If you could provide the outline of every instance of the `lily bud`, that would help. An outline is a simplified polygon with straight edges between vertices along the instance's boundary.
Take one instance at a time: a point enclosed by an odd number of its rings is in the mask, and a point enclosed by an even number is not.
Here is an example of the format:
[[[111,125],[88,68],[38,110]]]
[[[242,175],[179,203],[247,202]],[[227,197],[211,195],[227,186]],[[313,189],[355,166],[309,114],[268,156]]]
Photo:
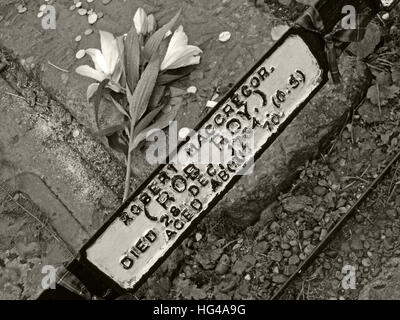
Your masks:
[[[133,19],[134,24],[137,34],[145,35],[147,33],[148,27],[148,20],[146,12],[142,8],[138,8]]]
[[[147,18],[147,32],[149,33],[153,33],[155,31],[156,27],[156,22],[155,18],[153,14],[150,14]]]

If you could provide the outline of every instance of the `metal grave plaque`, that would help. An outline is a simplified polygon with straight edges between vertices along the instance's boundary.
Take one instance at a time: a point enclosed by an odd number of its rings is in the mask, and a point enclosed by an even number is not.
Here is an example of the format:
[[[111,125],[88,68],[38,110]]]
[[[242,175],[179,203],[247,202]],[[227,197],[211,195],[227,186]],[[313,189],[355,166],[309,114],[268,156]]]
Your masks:
[[[184,233],[197,224],[200,219],[232,186],[239,177],[239,173],[249,169],[254,158],[265,149],[293,118],[295,114],[326,81],[326,75],[320,63],[301,35],[290,31],[282,39],[215,108],[214,112],[197,128],[197,134],[190,137],[169,160],[168,164],[162,166],[133,194],[129,200],[87,244],[81,253],[85,263],[123,289],[133,289],[184,237]],[[251,146],[240,143],[236,145],[217,133],[224,131],[250,136]],[[202,153],[215,155],[230,149],[226,161],[201,161],[195,156]]]

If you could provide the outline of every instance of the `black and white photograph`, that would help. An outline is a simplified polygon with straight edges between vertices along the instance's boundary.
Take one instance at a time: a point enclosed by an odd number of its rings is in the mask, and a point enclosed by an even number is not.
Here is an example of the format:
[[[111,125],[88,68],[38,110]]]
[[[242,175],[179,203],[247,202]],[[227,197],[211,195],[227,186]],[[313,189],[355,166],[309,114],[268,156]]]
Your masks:
[[[237,317],[244,319],[262,315],[270,302],[319,301],[400,300],[400,0],[0,0],[0,301],[33,300],[42,305],[49,301],[113,301],[141,311],[146,318],[160,319]]]

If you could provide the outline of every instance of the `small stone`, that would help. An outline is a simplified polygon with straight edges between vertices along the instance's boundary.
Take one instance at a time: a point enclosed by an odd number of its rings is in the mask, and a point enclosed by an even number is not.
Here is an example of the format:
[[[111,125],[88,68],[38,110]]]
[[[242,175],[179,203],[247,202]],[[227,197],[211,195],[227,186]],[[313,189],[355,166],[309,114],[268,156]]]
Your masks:
[[[287,258],[291,257],[292,253],[291,251],[287,250],[285,250],[283,254],[284,257]]]
[[[45,11],[45,10],[47,6],[46,4],[42,4],[39,8],[39,11]]]
[[[98,12],[97,15],[99,19],[103,18],[104,17],[104,13],[102,12]]]
[[[326,229],[322,229],[321,232],[319,239],[321,241],[326,237],[328,232],[327,231]]]
[[[80,132],[78,129],[74,129],[76,130],[73,130],[72,135],[75,139],[76,138],[79,136]]]
[[[286,276],[282,274],[277,274],[272,277],[272,281],[275,283],[282,284],[286,282],[287,280],[287,276]]]
[[[37,16],[38,18],[42,18],[44,14],[44,13],[45,12],[42,11],[38,12]]]
[[[103,5],[107,5],[113,0],[102,0]]]
[[[230,265],[230,259],[228,255],[224,254],[223,254],[220,259],[216,267],[215,272],[220,275],[224,275],[225,274],[229,271]]]
[[[208,100],[206,104],[206,107],[209,108],[214,108],[217,104],[217,102],[216,101]]]
[[[237,260],[239,261],[236,261],[232,268],[232,273],[239,275],[242,275],[247,268],[248,266],[247,262],[246,262],[242,260]]]
[[[69,8],[70,11],[72,11],[76,9],[76,6],[75,5],[71,5]]]
[[[229,41],[230,37],[231,39],[231,33],[229,31],[225,31],[219,34],[219,38],[218,38],[220,42],[225,42]]]
[[[84,49],[79,50],[76,54],[76,59],[82,59],[85,55],[86,53]]]
[[[83,36],[79,35],[77,37],[76,35],[75,41],[77,42],[81,41],[82,37]]]
[[[300,262],[300,258],[296,255],[294,255],[290,257],[289,260],[289,264],[292,265],[296,265]]]
[[[19,14],[20,13],[21,14],[26,12],[27,10],[28,9],[24,6],[20,4],[20,5],[17,6],[17,10]]]
[[[270,259],[274,261],[279,262],[282,260],[283,256],[281,252],[277,251],[271,251],[269,255]]]
[[[94,1],[92,0],[87,0],[88,3],[92,3]]]
[[[96,22],[98,18],[96,13],[93,13],[89,15],[88,18],[88,23],[90,24],[94,24]]]
[[[283,207],[286,212],[291,213],[295,213],[304,209],[313,203],[312,199],[306,196],[293,196],[291,197],[285,198],[282,202]]]
[[[250,281],[251,279],[251,278],[250,274],[247,274],[244,278],[246,281]]]
[[[362,264],[363,266],[368,268],[369,267],[371,266],[371,260],[368,258],[363,258],[362,260]]]
[[[282,242],[281,247],[283,250],[287,250],[290,249],[290,245],[287,243],[283,243]]]
[[[197,90],[197,87],[193,86],[189,86],[191,87],[188,87],[186,91],[187,93],[196,94]]]
[[[316,195],[321,196],[325,196],[328,191],[327,188],[326,188],[322,186],[316,186],[313,190]]]
[[[265,254],[268,250],[270,246],[268,242],[264,241],[257,243],[254,248],[254,252],[259,253]]]
[[[303,237],[304,239],[308,239],[312,237],[313,233],[313,231],[311,230],[304,230],[303,233]]]
[[[279,230],[280,229],[280,225],[275,221],[271,223],[270,227],[271,231],[275,232]]]
[[[80,8],[82,6],[82,2],[78,1],[80,2],[78,2],[75,4],[76,8]]]
[[[93,33],[93,29],[89,28],[85,30],[84,34],[87,36],[91,35]]]
[[[87,10],[83,8],[79,8],[81,9],[78,9],[78,14],[82,16],[87,14]]]
[[[201,233],[196,233],[195,238],[198,243],[202,238],[202,237]]]

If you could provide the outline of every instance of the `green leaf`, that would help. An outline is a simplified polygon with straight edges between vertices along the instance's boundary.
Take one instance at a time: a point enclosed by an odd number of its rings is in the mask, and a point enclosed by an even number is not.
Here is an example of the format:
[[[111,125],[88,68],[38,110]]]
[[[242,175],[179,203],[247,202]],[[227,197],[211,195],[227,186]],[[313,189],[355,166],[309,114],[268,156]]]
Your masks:
[[[120,112],[127,117],[130,118],[130,117],[128,113],[123,107],[120,103],[118,103],[110,94],[110,98],[114,104],[114,105],[119,112]]]
[[[179,12],[166,24],[161,28],[154,33],[148,40],[145,45],[144,50],[144,58],[147,60],[151,59],[151,58],[158,50],[160,46],[160,45],[164,38],[166,33],[171,30],[174,25],[179,17],[181,13],[180,9]]]
[[[139,81],[133,94],[131,95],[128,89],[127,93],[129,104],[129,111],[131,116],[132,126],[142,117],[146,110],[148,106],[151,96],[153,92],[159,72],[160,65],[160,61],[158,55],[154,55],[152,59],[147,66],[142,75]]]
[[[104,89],[110,80],[108,79],[104,79],[99,85],[99,86],[94,96],[94,104],[95,120],[97,128],[99,128],[98,118],[98,113],[100,104]]]
[[[169,73],[164,73],[159,76],[157,80],[157,85],[166,85],[185,77],[191,73],[195,68],[194,66],[190,66],[182,68],[181,68],[171,71],[167,72]]]
[[[125,67],[126,73],[126,78],[127,84],[131,92],[133,92],[137,83],[138,83],[140,70],[139,71],[140,63],[140,55],[141,51],[140,48],[140,44],[138,36],[134,27],[133,26],[127,35],[126,42],[126,69]]]
[[[165,95],[166,87],[164,86],[157,86],[156,84],[156,86],[151,97],[149,104],[150,109],[154,109],[157,108],[164,97]]]
[[[130,152],[134,150],[142,141],[146,139],[147,136],[151,131],[156,130],[162,130],[167,127],[169,126],[170,121],[172,121],[175,119],[179,109],[181,105],[175,105],[177,106],[172,106],[167,110],[163,110],[162,115],[151,125],[137,134],[133,140],[129,147]]]
[[[138,134],[150,125],[150,124],[154,119],[160,112],[162,108],[163,107],[159,107],[151,111],[145,116],[139,122],[135,127],[134,131],[133,136],[135,136]]]

